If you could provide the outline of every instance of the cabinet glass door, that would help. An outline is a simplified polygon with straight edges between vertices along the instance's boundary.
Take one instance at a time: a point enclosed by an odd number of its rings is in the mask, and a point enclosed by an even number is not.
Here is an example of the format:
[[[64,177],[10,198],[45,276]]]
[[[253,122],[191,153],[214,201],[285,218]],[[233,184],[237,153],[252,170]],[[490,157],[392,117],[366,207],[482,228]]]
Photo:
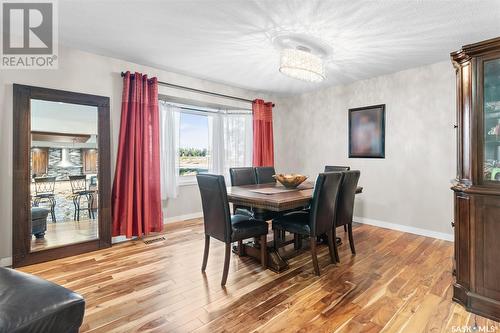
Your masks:
[[[484,181],[500,182],[500,59],[489,60],[484,62],[484,103],[483,107],[484,113],[484,146],[483,177]]]

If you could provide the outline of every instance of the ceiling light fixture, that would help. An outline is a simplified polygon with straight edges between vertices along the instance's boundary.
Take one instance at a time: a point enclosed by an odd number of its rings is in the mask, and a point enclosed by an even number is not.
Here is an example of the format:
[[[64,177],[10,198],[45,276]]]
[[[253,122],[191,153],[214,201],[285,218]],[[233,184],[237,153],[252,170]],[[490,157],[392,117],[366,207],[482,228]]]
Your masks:
[[[289,48],[282,49],[281,55],[280,68],[279,67],[280,72],[290,77],[309,82],[321,82],[326,78],[323,60],[318,56],[313,54],[309,48],[301,46],[297,46],[295,49]]]

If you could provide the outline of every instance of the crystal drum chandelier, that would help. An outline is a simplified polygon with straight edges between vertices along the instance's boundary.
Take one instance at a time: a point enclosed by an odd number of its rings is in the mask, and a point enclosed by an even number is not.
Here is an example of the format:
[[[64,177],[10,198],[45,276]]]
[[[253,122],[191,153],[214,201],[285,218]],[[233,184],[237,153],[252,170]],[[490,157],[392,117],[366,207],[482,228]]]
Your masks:
[[[290,77],[309,82],[320,82],[326,78],[324,67],[323,60],[319,57],[311,53],[310,49],[305,47],[297,46],[295,49],[291,48],[284,48],[281,53],[280,72]]]

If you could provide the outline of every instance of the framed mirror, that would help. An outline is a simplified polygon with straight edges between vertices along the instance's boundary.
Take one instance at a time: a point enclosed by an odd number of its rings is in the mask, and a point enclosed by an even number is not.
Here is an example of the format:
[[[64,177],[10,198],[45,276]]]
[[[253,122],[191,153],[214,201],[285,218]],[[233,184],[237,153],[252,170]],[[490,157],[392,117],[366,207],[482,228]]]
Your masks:
[[[111,208],[110,127],[109,98],[100,96],[14,84],[13,90],[14,133],[13,142],[13,267],[28,265],[87,252],[111,246]]]

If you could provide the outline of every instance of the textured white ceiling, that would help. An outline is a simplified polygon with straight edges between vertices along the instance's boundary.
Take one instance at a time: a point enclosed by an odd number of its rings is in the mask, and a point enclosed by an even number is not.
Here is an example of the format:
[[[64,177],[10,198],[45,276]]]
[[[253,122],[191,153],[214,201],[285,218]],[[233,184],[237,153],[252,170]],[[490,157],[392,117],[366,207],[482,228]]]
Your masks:
[[[230,0],[124,1],[66,0],[59,1],[60,25],[59,31],[61,43],[75,48],[210,80],[250,89],[284,94],[310,91],[325,86],[354,81],[449,59],[449,53],[466,44],[500,36],[500,1],[384,0],[379,1],[291,0]],[[319,84],[300,82],[279,73],[279,51],[273,46],[272,37],[281,32],[299,33],[319,38],[333,49],[332,60],[327,63],[327,80]]]

